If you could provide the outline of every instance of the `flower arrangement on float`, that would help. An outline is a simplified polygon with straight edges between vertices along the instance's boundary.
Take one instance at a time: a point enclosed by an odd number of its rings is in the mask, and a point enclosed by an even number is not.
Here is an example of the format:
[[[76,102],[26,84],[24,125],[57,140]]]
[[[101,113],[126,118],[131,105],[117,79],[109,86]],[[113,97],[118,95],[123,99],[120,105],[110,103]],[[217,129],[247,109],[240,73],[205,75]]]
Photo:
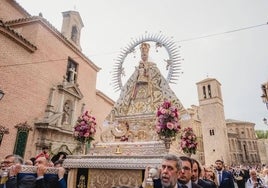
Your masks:
[[[94,116],[90,115],[88,111],[85,111],[82,115],[78,117],[76,124],[74,127],[74,134],[73,132],[74,139],[78,141],[83,144],[88,143],[90,143],[93,139],[94,141],[94,136],[96,132],[96,120]]]
[[[171,101],[165,100],[164,101],[159,107],[158,107],[156,115],[157,116],[156,125],[156,131],[160,138],[160,139],[165,140],[169,139],[167,140],[175,139],[175,138],[178,133],[180,129],[180,126],[178,122],[179,114],[178,109],[173,105]]]
[[[181,148],[185,154],[190,154],[188,155],[194,154],[196,153],[197,147],[197,138],[192,128],[190,127],[186,127],[188,128],[184,128],[182,131],[180,143]]]

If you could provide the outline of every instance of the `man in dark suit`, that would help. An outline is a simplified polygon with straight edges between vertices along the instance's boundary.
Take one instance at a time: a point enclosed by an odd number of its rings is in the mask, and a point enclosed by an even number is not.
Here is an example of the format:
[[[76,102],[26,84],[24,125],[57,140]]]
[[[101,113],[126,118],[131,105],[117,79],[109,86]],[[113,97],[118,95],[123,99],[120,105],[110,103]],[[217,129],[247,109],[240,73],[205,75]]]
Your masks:
[[[11,154],[12,155],[7,155],[4,160],[1,164],[1,168],[2,172],[7,172],[6,177],[5,176],[6,181],[5,182],[1,181],[0,186],[0,188],[18,188],[16,187],[23,188],[35,188],[35,182],[36,178],[35,177],[30,175],[26,175],[22,178],[23,177],[18,177],[21,175],[19,173],[21,169],[21,165],[23,164],[23,160],[19,155]],[[3,178],[2,176],[1,179]]]
[[[183,188],[202,188],[201,186],[191,181],[192,175],[192,169],[193,165],[192,160],[190,157],[185,156],[181,156],[179,157],[182,162],[182,169],[179,174],[178,179],[179,185]]]
[[[199,185],[204,188],[216,188],[216,184],[211,184],[213,183],[202,179],[200,178],[202,170],[200,164],[197,160],[193,159],[192,160],[192,176],[191,178],[192,182],[193,182]]]
[[[38,157],[35,162],[35,166],[37,166],[37,170],[36,175],[37,173],[36,184],[36,188],[67,188],[66,182],[64,178],[64,175],[65,171],[63,167],[59,167],[58,170],[58,175],[54,174],[46,174],[46,170],[48,166],[49,168],[49,162],[47,158],[45,157]]]
[[[232,188],[236,187],[234,185],[234,181],[232,173],[225,170],[224,171],[223,165],[224,167],[224,162],[221,160],[216,160],[215,164],[216,172],[216,177],[218,181],[219,187],[220,188]]]
[[[181,169],[181,163],[180,159],[176,156],[172,154],[166,154],[168,155],[164,156],[161,166],[160,178],[153,180],[154,184],[153,188],[173,188],[177,187],[178,188],[182,188],[182,187],[178,185],[177,178]],[[144,181],[141,187],[145,188],[146,186],[146,181],[148,177],[148,170],[146,170],[145,175]]]
[[[7,170],[7,172],[5,178],[1,177],[0,182],[0,188],[67,188],[66,182],[64,178],[63,178],[65,171],[63,167],[59,167],[58,170],[58,174],[45,174],[46,170],[48,166],[48,160],[44,157],[39,157],[36,161],[37,170],[37,174],[24,173],[20,173],[20,172],[22,168],[23,160],[20,156],[11,154],[11,155],[6,156],[4,160],[1,164],[1,170],[2,172]]]

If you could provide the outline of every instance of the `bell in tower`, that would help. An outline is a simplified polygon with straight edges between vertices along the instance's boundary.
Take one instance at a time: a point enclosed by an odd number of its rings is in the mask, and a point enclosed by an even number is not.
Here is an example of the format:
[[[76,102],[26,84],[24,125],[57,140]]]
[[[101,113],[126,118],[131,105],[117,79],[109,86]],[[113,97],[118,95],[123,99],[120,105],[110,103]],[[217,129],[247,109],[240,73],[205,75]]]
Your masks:
[[[67,11],[62,13],[63,17],[63,21],[62,26],[61,33],[70,41],[79,49],[81,50],[80,42],[80,38],[81,30],[83,27],[84,26],[81,18],[79,12],[75,11]]]

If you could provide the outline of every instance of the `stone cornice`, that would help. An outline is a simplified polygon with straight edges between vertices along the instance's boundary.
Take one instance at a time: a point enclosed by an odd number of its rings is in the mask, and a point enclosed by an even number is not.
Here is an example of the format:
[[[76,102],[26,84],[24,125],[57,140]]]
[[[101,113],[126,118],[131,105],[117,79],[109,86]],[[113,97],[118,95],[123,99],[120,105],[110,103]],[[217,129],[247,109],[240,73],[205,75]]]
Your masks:
[[[62,133],[69,134],[67,135],[72,135],[73,133],[73,131],[64,129],[65,128],[55,126],[53,125],[49,125],[48,123],[38,122],[36,123],[35,124],[35,128],[38,129],[51,130],[58,131]]]
[[[83,95],[80,90],[77,84],[72,84],[68,83],[66,84],[62,84],[58,85],[59,92],[60,91],[70,94],[68,95],[71,95],[75,97],[75,98],[82,99],[83,97]]]

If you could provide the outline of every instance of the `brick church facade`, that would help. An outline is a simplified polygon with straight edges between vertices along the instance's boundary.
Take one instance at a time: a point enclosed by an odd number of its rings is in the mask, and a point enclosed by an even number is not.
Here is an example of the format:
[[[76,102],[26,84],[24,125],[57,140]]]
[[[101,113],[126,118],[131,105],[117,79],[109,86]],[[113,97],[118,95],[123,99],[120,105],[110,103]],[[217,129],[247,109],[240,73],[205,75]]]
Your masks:
[[[81,50],[80,43],[80,33],[83,26],[83,23],[78,12],[70,11],[63,13],[63,20],[62,31],[60,32],[49,23],[42,15],[36,16],[32,16],[14,0],[1,0],[0,5],[0,87],[5,93],[5,97],[0,101],[0,156],[3,157],[9,154],[16,153],[27,159],[34,156],[41,151],[42,146],[48,146],[52,154],[62,151],[68,154],[79,153],[79,149],[77,144],[72,137],[73,127],[78,117],[83,111],[88,110],[95,116],[99,125],[101,125],[105,117],[112,108],[114,101],[101,92],[96,89],[97,72],[101,69],[84,55]],[[97,134],[101,131],[97,129]]]

